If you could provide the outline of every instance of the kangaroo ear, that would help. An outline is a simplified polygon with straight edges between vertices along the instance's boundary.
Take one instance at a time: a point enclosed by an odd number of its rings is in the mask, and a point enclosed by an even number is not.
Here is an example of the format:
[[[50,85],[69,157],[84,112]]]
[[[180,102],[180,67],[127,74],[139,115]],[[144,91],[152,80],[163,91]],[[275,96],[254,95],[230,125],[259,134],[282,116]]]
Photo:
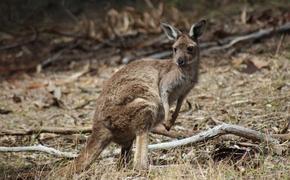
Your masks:
[[[196,39],[202,35],[205,29],[206,25],[206,20],[202,19],[204,20],[201,20],[197,23],[192,25],[189,32],[189,36],[194,39]]]
[[[161,23],[161,26],[166,35],[167,35],[168,39],[173,40],[177,39],[178,37],[181,33],[178,29],[166,23]]]

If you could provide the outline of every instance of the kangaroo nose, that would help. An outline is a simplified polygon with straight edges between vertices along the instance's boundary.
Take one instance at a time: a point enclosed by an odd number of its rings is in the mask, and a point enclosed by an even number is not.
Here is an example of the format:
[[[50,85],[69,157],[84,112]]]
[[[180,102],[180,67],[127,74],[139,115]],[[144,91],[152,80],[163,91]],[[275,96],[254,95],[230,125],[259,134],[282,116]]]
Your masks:
[[[183,66],[185,63],[184,59],[182,58],[178,58],[177,62],[179,66]]]

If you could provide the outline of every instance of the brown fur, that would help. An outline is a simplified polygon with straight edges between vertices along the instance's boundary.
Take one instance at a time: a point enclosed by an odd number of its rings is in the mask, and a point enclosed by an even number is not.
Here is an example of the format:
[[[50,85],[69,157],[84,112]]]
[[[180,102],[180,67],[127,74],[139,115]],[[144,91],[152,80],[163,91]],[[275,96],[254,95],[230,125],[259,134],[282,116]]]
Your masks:
[[[165,60],[145,59],[133,62],[124,67],[112,76],[104,85],[102,92],[97,100],[93,126],[93,133],[89,138],[86,147],[82,150],[80,154],[71,164],[60,171],[68,173],[79,172],[88,167],[92,161],[96,159],[102,151],[110,142],[114,142],[122,146],[121,159],[121,164],[129,161],[130,153],[134,139],[136,138],[136,148],[134,160],[134,167],[137,169],[146,169],[148,165],[147,154],[148,138],[148,134],[152,128],[163,122],[168,130],[173,125],[176,119],[183,101],[185,97],[197,81],[198,76],[199,56],[199,50],[197,38],[189,37],[189,35],[179,33],[173,46],[176,50],[173,55],[172,59]],[[169,118],[169,107],[175,103],[177,101],[176,109],[170,120]],[[193,51],[188,51],[189,46],[193,47]],[[183,60],[184,64],[178,64],[179,60]]]

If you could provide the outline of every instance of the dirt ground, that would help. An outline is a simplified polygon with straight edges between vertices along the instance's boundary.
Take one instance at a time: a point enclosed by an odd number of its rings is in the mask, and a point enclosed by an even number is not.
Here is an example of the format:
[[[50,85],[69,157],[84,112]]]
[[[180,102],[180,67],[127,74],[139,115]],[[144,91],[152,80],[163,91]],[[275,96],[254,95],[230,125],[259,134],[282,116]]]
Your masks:
[[[187,130],[198,132],[213,127],[210,118],[233,124],[237,124],[267,133],[279,133],[285,125],[290,114],[290,57],[289,50],[283,48],[278,55],[273,54],[276,43],[280,38],[276,37],[266,40],[262,48],[266,48],[265,44],[269,44],[269,53],[255,54],[250,51],[256,48],[261,48],[259,44],[255,45],[249,49],[232,56],[227,57],[220,55],[202,57],[201,74],[199,83],[191,92],[187,99],[193,106],[193,111],[188,114],[188,105],[184,103],[180,116],[174,129],[181,132]],[[94,111],[95,101],[102,88],[102,83],[122,66],[102,66],[98,72],[84,71],[88,66],[84,65],[77,70],[34,73],[19,73],[0,82],[0,105],[1,109],[0,120],[0,128],[12,130],[45,126],[54,127],[85,127],[90,126]],[[209,142],[202,143],[197,146],[179,148],[168,151],[158,151],[150,153],[150,161],[153,166],[147,176],[153,179],[173,179],[177,178],[184,179],[233,179],[237,177],[250,178],[258,177],[264,179],[289,179],[290,165],[289,143],[282,144],[287,148],[277,152],[266,144],[258,144],[253,147],[240,145],[241,142],[252,143],[245,139],[228,139],[218,138]],[[63,159],[40,153],[0,153],[0,160],[1,178],[8,178],[12,179],[31,168],[43,168],[54,169]],[[45,134],[26,136],[1,136],[0,141],[0,146],[27,146],[41,143],[46,146],[69,152],[78,152],[83,145],[88,134],[68,135]],[[115,171],[116,157],[101,160],[86,172],[82,174],[79,178],[93,177],[105,179],[114,179],[118,177],[139,177],[129,170]],[[255,151],[254,156],[244,157],[234,161],[234,156],[232,152],[228,152],[220,160],[216,160],[215,152],[224,148],[248,149],[250,151]],[[171,140],[169,138],[152,134],[150,143],[154,143]],[[290,41],[289,36],[284,42]],[[288,42],[282,47],[287,47]],[[116,148],[113,144],[110,148]]]
[[[49,127],[61,127],[74,128],[91,127],[96,100],[102,89],[103,82],[124,65],[122,57],[133,54],[139,57],[137,52],[170,49],[169,43],[150,45],[150,49],[145,44],[155,38],[150,33],[139,34],[141,41],[144,35],[146,40],[142,46],[112,47],[91,52],[96,39],[86,44],[82,43],[76,49],[70,49],[60,58],[67,59],[69,63],[54,64],[36,72],[34,66],[32,71],[21,70],[27,62],[16,64],[15,72],[0,77],[0,146],[30,146],[40,144],[60,150],[64,152],[78,153],[85,143],[89,133],[83,133],[64,135],[49,133],[15,136],[1,135],[2,130],[20,131],[34,128]],[[206,130],[215,126],[212,119],[227,123],[244,126],[268,134],[290,134],[290,129],[285,128],[290,120],[290,36],[286,34],[278,34],[272,37],[239,44],[226,50],[202,55],[199,82],[189,94],[187,100],[192,106],[187,103],[183,104],[181,112],[173,129],[180,133],[189,132],[193,134]],[[116,165],[117,157],[100,158],[86,171],[74,178],[77,179],[215,179],[290,179],[290,142],[281,140],[279,145],[274,147],[266,143],[253,142],[250,140],[229,135],[215,138],[209,141],[190,146],[181,147],[169,150],[151,151],[149,155],[151,167],[147,174],[138,174],[129,168],[117,170]],[[58,158],[44,153],[32,152],[0,153],[0,179],[42,179],[47,172],[54,173],[57,168],[70,160],[63,158]],[[271,11],[270,15],[275,18],[268,18],[269,11],[261,11],[267,13],[256,13],[254,8],[248,10],[249,21],[244,24],[240,22],[241,13],[230,7],[225,7],[226,11],[231,11],[236,16],[226,16],[220,9],[211,12],[208,16],[210,20],[208,31],[202,41],[210,41],[223,38],[229,35],[237,35],[263,28],[273,26],[282,14],[278,11]],[[49,41],[42,36],[40,40],[15,50],[8,50],[0,56],[0,71],[9,67],[1,68],[1,60],[22,58],[27,49],[34,50],[40,53],[28,54],[26,60],[38,62],[46,52],[49,55],[53,54],[67,42],[74,42],[72,37],[58,38]],[[174,140],[165,136],[150,134],[150,144]],[[280,24],[288,18],[290,13],[285,13]],[[107,149],[114,150],[119,147],[113,144]],[[121,15],[131,12],[137,13],[130,8]],[[129,30],[134,30],[136,24],[129,25]],[[96,55],[102,50],[101,57]],[[123,48],[125,53],[117,51]],[[160,33],[155,29],[153,33]]]

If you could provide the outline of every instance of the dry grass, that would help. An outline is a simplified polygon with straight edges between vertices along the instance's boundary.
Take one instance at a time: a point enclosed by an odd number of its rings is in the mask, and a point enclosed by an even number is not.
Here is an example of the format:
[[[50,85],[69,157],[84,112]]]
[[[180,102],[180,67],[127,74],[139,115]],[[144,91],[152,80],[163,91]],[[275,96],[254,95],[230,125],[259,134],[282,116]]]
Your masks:
[[[252,50],[262,48],[257,45],[246,51],[229,57],[217,55],[203,58],[202,73],[200,82],[187,98],[194,106],[192,114],[181,114],[175,127],[179,131],[186,129],[198,131],[208,128],[212,126],[208,120],[212,117],[225,122],[242,125],[269,133],[278,133],[282,129],[290,115],[290,72],[289,49],[286,44],[278,56],[268,53],[253,55]],[[220,138],[192,147],[185,147],[175,150],[150,152],[150,159],[152,165],[148,173],[138,174],[129,168],[117,171],[115,167],[116,158],[103,159],[95,162],[89,170],[74,178],[77,179],[206,179],[290,179],[290,163],[289,142],[285,142],[283,151],[279,152],[265,144],[258,145],[259,151],[255,151],[254,156],[247,156],[234,161],[231,155],[219,161],[214,160],[214,152],[222,147],[236,147],[254,149],[250,147],[243,147],[237,142],[249,142],[244,139],[227,140]],[[120,67],[100,67],[98,74],[90,73],[80,77],[77,81],[59,86],[62,93],[61,101],[66,105],[61,108],[51,102],[53,97],[46,86],[42,86],[44,82],[54,82],[68,77],[76,73],[76,70],[56,72],[44,72],[40,74],[18,74],[0,83],[0,108],[13,111],[7,114],[0,114],[0,129],[17,129],[44,126],[78,127],[90,125],[97,96],[101,90],[102,82]],[[22,172],[30,172],[32,167],[41,170],[45,163],[53,173],[60,163],[67,162],[44,154],[32,153],[1,153],[0,158],[0,179],[14,179],[18,175],[23,176]],[[64,136],[49,134],[43,134],[34,136],[20,137],[0,137],[0,146],[18,146],[42,143],[60,150],[78,152],[84,144],[85,135]],[[268,63],[266,67],[258,70],[251,74],[242,72],[247,65],[237,63],[237,59],[243,61],[257,59]],[[150,137],[152,143],[169,140],[169,138],[154,135]],[[279,38],[273,38],[263,45],[263,49],[268,46],[273,48]],[[21,102],[16,102],[15,97],[21,98]],[[182,110],[186,111],[188,107],[184,105]],[[290,42],[287,36],[284,42]],[[112,150],[117,146],[111,145]]]
[[[178,159],[170,164],[166,165],[151,165],[149,171],[146,173],[138,173],[130,169],[124,169],[117,171],[115,166],[113,162],[108,160],[99,162],[94,164],[89,170],[84,172],[80,175],[74,176],[74,179],[102,179],[106,180],[121,179],[160,179],[164,180],[173,179],[218,179],[216,180],[225,179],[285,179],[289,178],[289,161],[287,162],[284,158],[267,156],[261,156],[256,159],[252,159],[248,162],[239,163],[233,164],[228,161],[218,162],[214,162],[210,159],[204,161],[203,159],[200,163],[196,158],[190,159],[181,158],[187,154],[184,151]],[[251,163],[258,163],[262,164],[261,166],[254,168],[251,167]],[[175,155],[180,154],[180,152],[175,153]],[[275,164],[272,162],[276,162]]]

